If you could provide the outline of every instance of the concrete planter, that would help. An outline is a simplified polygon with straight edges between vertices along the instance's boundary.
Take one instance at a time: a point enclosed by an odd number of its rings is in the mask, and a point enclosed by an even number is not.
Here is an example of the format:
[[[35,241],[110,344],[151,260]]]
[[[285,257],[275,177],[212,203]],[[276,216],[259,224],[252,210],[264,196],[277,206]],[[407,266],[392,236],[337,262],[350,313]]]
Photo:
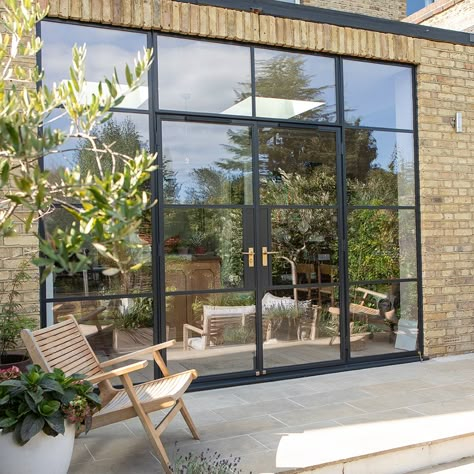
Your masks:
[[[55,437],[49,436],[42,432],[33,437],[29,442],[21,446],[14,440],[13,433],[0,433],[0,471],[4,474],[67,474],[70,464],[73,451],[75,435],[75,425],[70,423],[66,423],[65,435],[59,435]]]

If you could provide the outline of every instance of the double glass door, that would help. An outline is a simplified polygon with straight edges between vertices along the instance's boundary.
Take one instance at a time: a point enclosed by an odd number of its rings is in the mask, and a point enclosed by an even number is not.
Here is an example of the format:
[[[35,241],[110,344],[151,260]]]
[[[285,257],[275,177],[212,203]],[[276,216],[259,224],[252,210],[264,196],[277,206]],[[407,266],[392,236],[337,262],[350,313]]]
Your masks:
[[[202,377],[249,372],[260,375],[270,370],[340,360],[340,265],[341,260],[339,195],[341,178],[338,128],[294,127],[255,123],[249,125],[162,121],[163,196],[162,213],[165,300],[163,305],[166,316],[166,337],[179,340],[176,348],[168,352],[168,362],[177,369],[196,368]]]

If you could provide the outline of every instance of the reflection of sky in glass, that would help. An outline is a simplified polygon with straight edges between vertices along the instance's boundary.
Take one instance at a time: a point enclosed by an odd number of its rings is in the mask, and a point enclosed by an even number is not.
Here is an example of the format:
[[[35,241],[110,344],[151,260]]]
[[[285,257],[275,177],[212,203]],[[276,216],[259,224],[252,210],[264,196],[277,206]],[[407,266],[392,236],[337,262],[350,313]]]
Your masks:
[[[158,37],[159,100],[160,108],[164,109],[216,113],[221,113],[240,100],[238,95],[244,91],[249,93],[250,75],[250,49],[246,47],[225,44],[168,37]]]
[[[412,71],[410,67],[405,67],[350,60],[344,60],[344,76],[345,118],[346,122],[364,126],[371,126],[404,129],[413,129],[412,78]]]
[[[389,170],[389,166],[392,162],[396,152],[395,171],[398,172],[403,165],[413,167],[413,135],[409,133],[400,133],[377,131],[371,133],[376,142],[377,148],[377,159],[372,163],[372,167],[377,167],[385,170]]]
[[[41,25],[41,34],[44,44],[42,51],[42,66],[45,72],[45,84],[51,86],[53,82],[59,83],[60,81],[69,77],[69,68],[72,61],[72,47],[76,44],[81,47],[85,43],[87,47],[86,66],[86,80],[96,83],[106,77],[111,77],[116,67],[120,82],[126,84],[124,77],[124,70],[126,63],[133,69],[134,61],[138,52],[142,53],[146,43],[146,35],[138,33],[121,30],[80,26],[76,25],[43,21]],[[140,104],[132,104],[138,108]],[[145,104],[139,108],[147,106]]]
[[[63,167],[72,167],[77,164],[77,149],[80,145],[80,140],[76,138],[69,138],[59,149],[59,153],[50,154],[44,157],[44,167],[51,170]],[[147,114],[130,114],[117,112],[113,114],[112,120],[119,124],[128,118],[134,123],[142,141],[147,145],[149,141],[149,123]],[[68,133],[70,121],[63,115],[65,111],[57,109],[51,116],[50,120],[51,122],[50,126],[54,129],[59,129]]]
[[[290,53],[279,51],[263,49],[255,49],[255,57],[257,80],[257,88],[256,92],[257,96],[262,96],[279,98],[324,101],[325,105],[318,108],[312,112],[317,112],[316,116],[331,114],[328,120],[335,121],[335,59],[319,56],[302,54]],[[278,74],[273,79],[274,90],[259,90],[258,83],[258,77],[264,77],[264,68],[267,67],[277,60],[287,60],[289,61],[294,60],[303,61],[303,66],[301,70],[303,78],[308,79],[308,83],[304,86],[310,88],[321,89],[318,94],[310,98],[301,94],[295,87],[295,83],[288,84],[278,80]],[[285,81],[285,71],[281,76]],[[263,116],[257,109],[257,115]],[[310,114],[308,117],[314,118]]]
[[[167,172],[173,175],[179,185],[179,189],[175,198],[178,203],[185,203],[189,195],[195,188],[196,184],[193,174],[194,170],[205,168],[211,168],[215,170],[222,171],[229,180],[243,174],[248,175],[251,170],[251,156],[237,157],[238,169],[232,170],[224,170],[218,166],[217,162],[234,159],[237,155],[226,147],[237,145],[229,139],[229,132],[243,134],[245,145],[250,145],[250,131],[248,127],[222,125],[195,123],[163,122],[162,126],[163,146],[163,156],[164,166]],[[246,192],[245,203],[251,202],[251,195]]]

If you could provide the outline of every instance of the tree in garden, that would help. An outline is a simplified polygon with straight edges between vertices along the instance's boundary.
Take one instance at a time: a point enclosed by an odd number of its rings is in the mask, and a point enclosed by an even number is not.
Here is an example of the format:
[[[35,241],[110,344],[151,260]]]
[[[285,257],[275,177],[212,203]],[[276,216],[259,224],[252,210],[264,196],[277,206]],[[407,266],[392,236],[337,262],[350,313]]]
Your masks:
[[[120,105],[125,96],[119,92],[119,78],[116,72],[99,83],[94,93],[86,101],[85,47],[73,49],[70,77],[50,89],[46,86],[34,87],[43,76],[37,67],[26,68],[18,65],[18,60],[35,62],[36,54],[40,51],[42,44],[35,34],[35,26],[47,13],[33,0],[5,0],[5,12],[2,16],[0,51],[0,233],[4,236],[12,235],[20,225],[38,237],[40,256],[35,261],[43,270],[43,279],[52,273],[64,272],[73,273],[87,269],[92,263],[91,257],[82,251],[89,244],[111,263],[105,274],[125,273],[137,269],[142,263],[133,261],[125,249],[142,246],[133,238],[142,223],[143,215],[151,205],[145,184],[154,168],[155,156],[143,150],[137,152],[131,148],[118,152],[111,143],[99,139],[94,133],[98,126],[111,118],[111,109]],[[40,158],[56,153],[68,138],[81,139],[81,150],[87,155],[88,169],[58,169],[54,178],[40,167]],[[69,228],[54,227],[45,239],[38,235],[35,224],[59,205],[74,218]],[[151,51],[146,49],[142,57],[138,56],[133,69],[126,67],[125,78],[130,92],[136,89],[151,63]],[[69,133],[55,129],[52,120],[53,112],[60,108],[71,123]]]

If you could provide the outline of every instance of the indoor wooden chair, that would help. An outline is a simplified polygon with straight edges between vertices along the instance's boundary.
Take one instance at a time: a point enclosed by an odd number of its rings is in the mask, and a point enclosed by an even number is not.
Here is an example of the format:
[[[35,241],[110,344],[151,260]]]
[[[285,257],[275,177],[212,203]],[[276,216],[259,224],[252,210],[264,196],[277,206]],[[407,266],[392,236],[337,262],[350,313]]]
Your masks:
[[[76,373],[84,374],[91,383],[98,384],[102,401],[102,409],[93,416],[92,429],[129,419],[138,416],[149,439],[161,462],[166,473],[171,473],[170,462],[160,437],[175,416],[180,412],[195,439],[199,439],[196,428],[182,399],[183,395],[197,374],[195,369],[171,375],[161,356],[159,351],[172,346],[176,341],[170,341],[150,347],[100,363],[87,340],[81,332],[78,324],[74,317],[68,317],[65,321],[33,332],[24,328],[21,335],[32,360],[44,370],[49,372],[56,368],[63,370],[67,376]],[[129,373],[145,368],[148,363],[146,359],[105,372],[104,368],[110,367],[132,359],[139,359],[150,353],[163,373],[163,378],[134,386]],[[148,415],[152,412],[167,408],[171,409],[156,428]],[[115,389],[109,380],[116,377],[120,378],[124,389]]]

